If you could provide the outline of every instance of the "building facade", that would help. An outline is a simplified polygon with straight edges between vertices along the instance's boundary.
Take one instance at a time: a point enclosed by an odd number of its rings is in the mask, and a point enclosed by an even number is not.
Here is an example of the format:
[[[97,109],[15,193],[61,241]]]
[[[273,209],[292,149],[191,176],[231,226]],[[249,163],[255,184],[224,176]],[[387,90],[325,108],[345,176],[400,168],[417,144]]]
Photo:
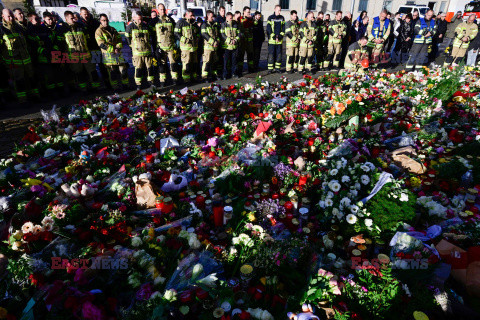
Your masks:
[[[312,11],[315,13],[322,11],[326,13],[334,14],[338,9],[344,12],[351,12],[354,19],[364,10],[368,12],[369,16],[376,16],[381,12],[382,8],[385,8],[394,14],[400,6],[413,3],[417,5],[425,5],[437,12],[442,11],[446,11],[449,6],[450,2],[456,0],[418,0],[414,1],[400,0],[311,0],[233,0],[232,11],[240,10],[241,12],[244,6],[252,7],[252,11],[258,10],[260,5],[258,1],[262,1],[261,6],[261,12],[267,17],[273,13],[275,5],[280,4],[282,8],[282,15],[289,20],[289,13],[292,9],[297,11],[300,19],[304,19],[308,11]]]

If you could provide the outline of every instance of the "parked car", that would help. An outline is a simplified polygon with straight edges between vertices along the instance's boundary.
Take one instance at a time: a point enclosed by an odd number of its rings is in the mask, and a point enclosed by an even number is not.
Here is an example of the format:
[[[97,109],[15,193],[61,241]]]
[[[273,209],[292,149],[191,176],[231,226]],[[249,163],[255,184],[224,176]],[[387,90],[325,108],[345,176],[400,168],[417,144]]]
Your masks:
[[[206,9],[203,7],[187,7],[187,9],[192,9],[195,17],[196,18],[200,17],[200,18],[204,19],[206,15]],[[183,18],[180,15],[180,7],[175,7],[167,10],[167,15],[172,17],[176,22],[181,18]]]
[[[423,18],[429,7],[428,7],[424,5],[402,5],[404,6],[400,6],[398,10],[399,13],[404,14],[413,13],[413,11],[417,10],[419,13],[419,17]]]

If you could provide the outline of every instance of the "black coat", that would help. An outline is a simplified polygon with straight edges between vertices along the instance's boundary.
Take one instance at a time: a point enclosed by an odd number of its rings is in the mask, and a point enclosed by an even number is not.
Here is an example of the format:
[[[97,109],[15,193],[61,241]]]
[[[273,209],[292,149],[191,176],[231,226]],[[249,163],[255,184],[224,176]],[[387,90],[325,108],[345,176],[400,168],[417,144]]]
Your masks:
[[[362,28],[362,25],[360,25],[357,31],[354,26],[351,27],[350,34],[350,44],[360,41],[358,40],[363,36],[365,36],[366,30],[366,28]]]
[[[253,28],[252,26],[253,42],[253,46],[256,47],[261,46],[262,44],[265,40],[265,30],[263,24],[263,20],[258,20],[260,21],[254,21]]]
[[[468,50],[479,50],[480,48],[480,35],[478,35],[470,42]]]
[[[434,36],[436,40],[437,43],[442,43],[444,38],[447,31],[448,22],[445,20],[440,20],[442,19],[438,20],[437,21],[437,31],[435,35]],[[440,39],[439,36],[441,33],[442,37]]]
[[[411,24],[413,23],[406,23],[406,22],[402,20],[401,25],[398,30],[398,36],[395,48],[395,51],[403,51],[405,52],[409,50],[413,42],[414,34],[414,25]],[[409,42],[405,39],[410,38]]]

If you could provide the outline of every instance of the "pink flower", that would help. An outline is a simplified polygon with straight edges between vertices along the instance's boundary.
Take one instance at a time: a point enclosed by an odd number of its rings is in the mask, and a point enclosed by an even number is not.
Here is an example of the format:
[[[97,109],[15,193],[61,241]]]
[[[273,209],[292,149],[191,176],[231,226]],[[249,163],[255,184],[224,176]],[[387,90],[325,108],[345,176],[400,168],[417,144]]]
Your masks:
[[[82,309],[82,314],[84,319],[93,320],[102,320],[105,318],[103,317],[101,309],[100,309],[89,301],[88,301],[83,304]]]

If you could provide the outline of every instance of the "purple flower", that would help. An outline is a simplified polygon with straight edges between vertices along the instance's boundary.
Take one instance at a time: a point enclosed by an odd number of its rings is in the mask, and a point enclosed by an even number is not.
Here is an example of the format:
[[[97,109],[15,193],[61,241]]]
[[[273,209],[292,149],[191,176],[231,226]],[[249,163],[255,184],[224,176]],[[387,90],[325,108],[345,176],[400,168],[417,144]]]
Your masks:
[[[136,294],[136,298],[139,300],[148,300],[152,294],[153,293],[153,289],[151,284],[150,283],[146,283],[145,285],[144,283]]]
[[[282,163],[280,163],[274,167],[274,173],[277,178],[283,181],[289,174],[293,171],[291,167]]]

